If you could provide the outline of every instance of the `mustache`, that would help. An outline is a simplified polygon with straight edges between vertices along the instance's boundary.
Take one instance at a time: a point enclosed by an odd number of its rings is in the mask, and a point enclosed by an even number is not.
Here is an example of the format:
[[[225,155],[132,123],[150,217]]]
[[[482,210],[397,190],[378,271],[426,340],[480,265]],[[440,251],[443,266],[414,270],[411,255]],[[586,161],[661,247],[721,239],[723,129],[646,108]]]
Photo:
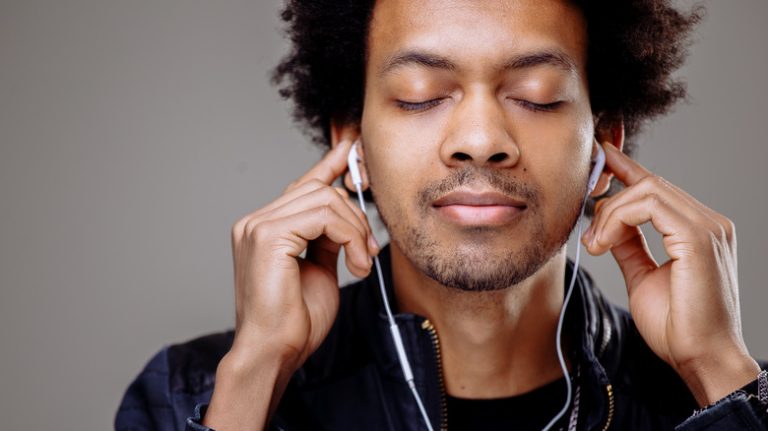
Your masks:
[[[485,169],[472,166],[466,166],[460,169],[453,171],[445,178],[422,189],[419,193],[420,202],[430,203],[460,187],[475,184],[481,184],[488,185],[496,191],[505,195],[515,198],[523,198],[528,205],[537,205],[539,194],[538,188],[533,185],[522,182],[513,177],[506,176],[496,169]]]

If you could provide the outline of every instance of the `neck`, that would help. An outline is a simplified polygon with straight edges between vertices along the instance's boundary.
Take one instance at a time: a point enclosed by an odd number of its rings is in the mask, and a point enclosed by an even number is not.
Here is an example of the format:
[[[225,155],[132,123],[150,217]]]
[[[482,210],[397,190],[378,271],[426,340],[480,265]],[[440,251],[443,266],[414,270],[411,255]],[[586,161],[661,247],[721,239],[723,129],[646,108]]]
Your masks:
[[[468,292],[443,286],[423,274],[403,254],[393,242],[391,248],[394,286],[400,310],[425,316],[432,322],[439,334],[444,380],[447,394],[464,398],[498,398],[523,394],[563,376],[557,357],[555,342],[557,322],[563,301],[566,256],[564,247],[533,275],[518,285],[496,291],[484,292]]]

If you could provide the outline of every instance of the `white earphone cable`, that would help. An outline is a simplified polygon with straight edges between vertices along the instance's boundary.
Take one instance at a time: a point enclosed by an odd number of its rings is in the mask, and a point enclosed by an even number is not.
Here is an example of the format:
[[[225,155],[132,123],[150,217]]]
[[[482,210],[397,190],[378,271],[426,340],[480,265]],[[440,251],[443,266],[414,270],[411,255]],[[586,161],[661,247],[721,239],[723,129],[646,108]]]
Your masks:
[[[403,373],[406,381],[416,401],[422,417],[429,431],[433,431],[432,425],[419,393],[415,385],[414,379],[410,363],[407,357],[400,332],[391,310],[387,294],[384,286],[383,274],[378,256],[374,256],[374,262],[381,294],[383,302],[389,323],[389,327]],[[366,208],[361,189],[361,184],[355,182],[355,186],[360,208],[367,215]]]
[[[559,363],[565,379],[567,392],[566,399],[562,408],[550,421],[543,429],[543,431],[548,431],[566,414],[571,403],[572,394],[572,386],[569,374],[562,350],[562,331],[565,313],[574,288],[577,276],[579,264],[581,247],[577,244],[572,274],[570,283],[566,293],[559,317],[556,334],[556,346]],[[585,197],[582,205],[578,222],[576,241],[580,240],[582,233],[582,222],[589,193]]]

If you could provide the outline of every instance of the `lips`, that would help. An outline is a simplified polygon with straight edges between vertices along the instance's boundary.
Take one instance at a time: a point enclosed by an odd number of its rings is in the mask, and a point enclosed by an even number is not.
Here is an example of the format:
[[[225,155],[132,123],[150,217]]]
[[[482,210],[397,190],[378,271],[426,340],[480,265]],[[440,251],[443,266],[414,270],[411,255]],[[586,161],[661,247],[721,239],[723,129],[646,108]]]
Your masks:
[[[444,196],[434,201],[433,206],[440,207],[451,205],[480,206],[509,206],[521,208],[526,207],[525,203],[514,199],[506,195],[496,192],[482,192],[460,191],[455,191]]]
[[[493,191],[480,192],[463,190],[452,192],[434,201],[433,206],[441,216],[450,222],[466,226],[496,226],[508,224],[514,222],[527,207],[525,203],[503,194]]]

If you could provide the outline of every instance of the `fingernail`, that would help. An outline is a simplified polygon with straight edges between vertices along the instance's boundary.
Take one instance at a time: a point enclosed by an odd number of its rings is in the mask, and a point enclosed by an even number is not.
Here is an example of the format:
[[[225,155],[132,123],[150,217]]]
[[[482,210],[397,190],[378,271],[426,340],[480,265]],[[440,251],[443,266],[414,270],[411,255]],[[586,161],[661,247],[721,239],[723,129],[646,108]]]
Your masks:
[[[586,232],[583,237],[584,242],[588,245],[591,244],[592,236],[592,226],[590,226],[588,230]]]
[[[380,251],[380,246],[375,238],[373,234],[370,234],[368,240],[370,248],[371,248],[377,252]]]
[[[349,145],[350,141],[349,139],[343,139],[332,149],[336,150],[341,151],[342,148],[348,145]]]

